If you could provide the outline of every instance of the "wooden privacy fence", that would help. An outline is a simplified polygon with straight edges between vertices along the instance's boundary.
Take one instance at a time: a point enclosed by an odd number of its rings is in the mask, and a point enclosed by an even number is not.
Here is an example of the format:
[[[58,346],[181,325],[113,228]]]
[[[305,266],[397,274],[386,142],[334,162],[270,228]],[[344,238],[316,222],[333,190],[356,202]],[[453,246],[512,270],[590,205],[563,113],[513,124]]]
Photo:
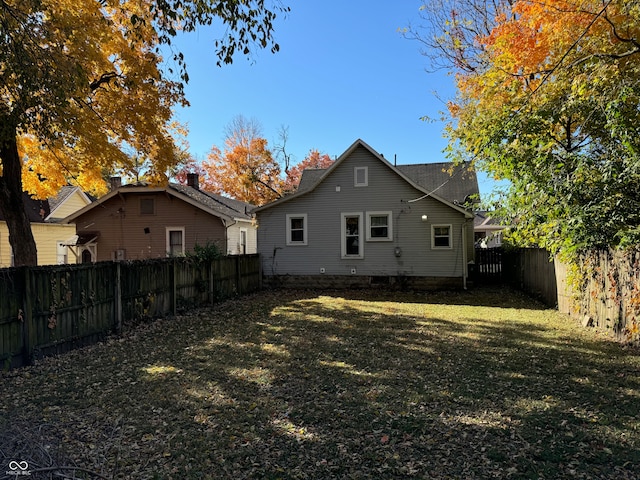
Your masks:
[[[502,253],[502,282],[520,289],[542,300],[545,304],[580,320],[584,326],[593,326],[609,331],[618,341],[640,343],[640,246],[623,250],[592,250],[585,252],[577,259],[576,264],[570,266],[550,257],[550,253],[543,249],[529,248],[506,250]]]
[[[180,311],[261,289],[260,261],[258,255],[225,256],[212,262],[197,262],[189,258],[160,259],[130,262],[108,262],[91,264],[12,268],[0,270],[0,368],[11,368],[31,363],[33,359],[70,350],[79,346],[95,343],[111,332],[119,333],[124,322],[176,314]]]
[[[478,248],[475,252],[475,261],[473,278],[477,285],[493,284],[500,283],[522,290],[539,299],[548,306],[553,307],[557,306],[557,293],[554,263],[547,251],[542,249],[530,248],[513,249],[495,248],[486,249]]]
[[[503,254],[503,278],[505,283],[520,289],[537,298],[549,307],[556,307],[558,300],[554,261],[547,250],[536,248],[521,248],[513,250],[505,250]]]
[[[503,248],[475,248],[475,260],[473,280],[481,284],[493,284],[502,282],[502,274],[503,252]]]
[[[556,262],[556,272],[558,284],[558,306],[559,310],[577,318],[586,326],[595,326],[609,331],[619,341],[640,343],[640,246],[624,250],[592,250],[581,255],[576,266],[572,269],[560,262]]]

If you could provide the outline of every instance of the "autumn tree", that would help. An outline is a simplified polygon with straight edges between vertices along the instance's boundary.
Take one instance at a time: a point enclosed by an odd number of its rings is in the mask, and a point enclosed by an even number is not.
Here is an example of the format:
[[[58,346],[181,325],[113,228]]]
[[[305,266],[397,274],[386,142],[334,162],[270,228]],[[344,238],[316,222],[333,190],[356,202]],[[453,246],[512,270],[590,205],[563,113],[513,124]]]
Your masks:
[[[450,140],[450,150],[456,158],[471,160],[497,177],[509,180],[511,186],[506,198],[506,211],[516,223],[515,240],[521,244],[535,244],[570,254],[583,248],[622,245],[640,241],[640,88],[640,3],[621,0],[456,0],[438,0],[424,4],[423,15],[430,30],[413,30],[414,37],[424,41],[428,52],[456,72],[457,97],[448,105],[452,121],[447,130]]]
[[[219,64],[231,62],[235,52],[248,54],[256,48],[279,49],[273,38],[273,22],[277,12],[285,9],[278,4],[272,5],[265,0],[222,1],[190,0],[175,2],[148,0],[0,0],[0,209],[7,223],[16,265],[36,264],[37,252],[22,200],[23,188],[43,198],[54,193],[59,187],[71,181],[88,190],[99,191],[103,186],[102,172],[114,168],[131,169],[133,158],[152,159],[147,179],[164,182],[168,168],[178,160],[170,128],[172,106],[186,103],[182,86],[188,79],[184,55],[174,52],[171,70],[165,68],[159,47],[171,48],[171,39],[179,31],[189,31],[216,21],[227,33],[215,42]]]
[[[333,164],[333,160],[326,154],[322,154],[317,150],[311,149],[303,161],[289,168],[283,183],[283,192],[289,193],[291,192],[295,192],[299,184],[302,174],[305,169],[324,169],[328,168]]]
[[[210,180],[209,184],[214,192],[227,195],[236,199],[256,205],[261,205],[280,197],[282,188],[281,168],[269,149],[267,140],[262,137],[262,127],[256,119],[247,119],[239,114],[225,128],[226,139],[223,151],[214,145],[203,166]]]

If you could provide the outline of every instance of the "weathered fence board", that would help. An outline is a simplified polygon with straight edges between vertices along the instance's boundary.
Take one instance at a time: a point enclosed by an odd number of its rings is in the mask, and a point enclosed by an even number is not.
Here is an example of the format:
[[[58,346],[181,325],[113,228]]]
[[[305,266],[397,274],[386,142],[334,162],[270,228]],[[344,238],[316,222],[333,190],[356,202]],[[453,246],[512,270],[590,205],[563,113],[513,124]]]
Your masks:
[[[261,287],[260,262],[257,254],[233,257],[223,257],[211,263],[199,263],[189,258],[162,259],[150,261],[72,265],[4,269],[0,270],[0,368],[11,368],[30,363],[33,359],[65,351],[98,341],[111,332],[120,332],[123,321],[132,321],[175,314],[177,309],[183,310],[232,296],[257,290]]]
[[[475,270],[473,280],[481,284],[493,284],[502,282],[502,278],[503,248],[477,248],[475,251]]]
[[[557,291],[554,262],[547,250],[534,248],[523,248],[514,250],[505,250],[503,257],[503,280],[510,285],[520,289],[537,298],[550,307],[557,307]]]
[[[556,269],[558,285],[559,310],[575,317],[582,321],[584,325],[592,325],[609,331],[617,340],[640,342],[640,245],[626,250],[596,250],[585,253],[579,258],[577,267],[573,271],[574,278],[572,282],[569,278],[569,270],[568,266],[558,262]]]

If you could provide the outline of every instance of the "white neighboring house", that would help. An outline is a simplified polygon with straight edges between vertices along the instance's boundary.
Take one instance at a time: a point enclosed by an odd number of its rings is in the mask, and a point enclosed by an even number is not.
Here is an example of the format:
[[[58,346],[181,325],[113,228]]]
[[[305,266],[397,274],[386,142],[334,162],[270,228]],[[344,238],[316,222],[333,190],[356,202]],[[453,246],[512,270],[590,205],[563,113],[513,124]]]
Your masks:
[[[477,248],[496,248],[502,246],[502,238],[503,230],[507,228],[507,226],[503,225],[490,215],[490,212],[484,211],[475,211],[474,226],[474,243]]]

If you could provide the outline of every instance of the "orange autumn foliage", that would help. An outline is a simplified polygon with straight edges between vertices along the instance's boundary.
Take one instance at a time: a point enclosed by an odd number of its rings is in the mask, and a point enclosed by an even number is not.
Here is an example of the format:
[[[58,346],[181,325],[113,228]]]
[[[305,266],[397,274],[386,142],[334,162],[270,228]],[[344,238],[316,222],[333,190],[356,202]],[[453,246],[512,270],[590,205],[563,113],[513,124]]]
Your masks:
[[[321,154],[318,150],[312,149],[307,155],[303,161],[289,169],[286,177],[283,183],[283,188],[285,192],[294,192],[297,188],[303,173],[304,169],[324,169],[328,168],[333,164],[333,160],[326,154]]]
[[[262,205],[280,197],[282,183],[281,176],[281,167],[274,158],[265,139],[257,137],[239,141],[237,137],[228,137],[225,142],[225,148],[222,152],[218,147],[214,146],[203,165],[208,178],[207,187],[217,193],[227,195],[238,200],[257,205]]]

